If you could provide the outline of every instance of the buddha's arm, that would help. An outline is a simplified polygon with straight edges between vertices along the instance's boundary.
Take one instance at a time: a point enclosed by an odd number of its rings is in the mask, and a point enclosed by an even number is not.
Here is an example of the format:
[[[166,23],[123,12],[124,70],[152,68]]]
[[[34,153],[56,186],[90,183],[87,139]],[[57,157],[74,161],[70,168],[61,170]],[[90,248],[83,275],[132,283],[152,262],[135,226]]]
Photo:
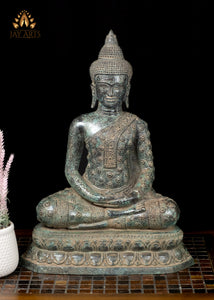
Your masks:
[[[92,202],[98,202],[103,200],[101,195],[98,194],[89,187],[83,179],[79,172],[79,166],[83,151],[84,143],[83,129],[80,120],[76,119],[72,123],[70,127],[69,132],[67,151],[65,169],[65,174],[68,181],[72,188],[80,195],[84,198]]]
[[[153,161],[152,148],[150,140],[150,134],[148,128],[147,123],[142,120],[139,119],[137,123],[138,138],[137,141],[137,149],[138,159],[141,171],[137,182],[135,185],[134,189],[138,190],[142,195],[152,189],[152,185],[154,178],[154,168]]]

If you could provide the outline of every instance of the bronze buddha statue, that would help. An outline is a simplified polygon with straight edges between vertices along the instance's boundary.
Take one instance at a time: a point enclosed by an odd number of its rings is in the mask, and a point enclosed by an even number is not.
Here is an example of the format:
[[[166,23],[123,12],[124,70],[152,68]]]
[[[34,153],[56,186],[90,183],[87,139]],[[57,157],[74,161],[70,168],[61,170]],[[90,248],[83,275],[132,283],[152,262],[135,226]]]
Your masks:
[[[149,234],[154,231],[161,234],[165,232],[176,234],[176,243],[181,247],[181,231],[175,225],[179,217],[179,209],[174,200],[156,193],[152,187],[154,176],[153,158],[147,123],[133,114],[123,111],[123,105],[129,106],[129,98],[130,82],[132,75],[132,67],[124,58],[114,33],[110,31],[96,61],[92,63],[90,69],[92,96],[92,108],[98,107],[95,111],[78,117],[70,124],[65,170],[65,175],[71,187],[62,190],[41,200],[37,207],[37,217],[40,222],[44,232],[59,232],[64,230],[66,234],[74,232],[97,232],[106,233],[110,230],[111,232],[127,230],[138,230]],[[87,149],[87,164],[83,176],[80,175],[79,168],[84,147]],[[184,260],[182,264],[189,265],[192,260],[186,250],[182,250]],[[42,248],[35,232],[34,241]]]
[[[165,228],[176,223],[179,216],[179,208],[173,200],[156,193],[152,188],[154,172],[152,153],[147,123],[135,115],[123,111],[122,106],[124,101],[127,107],[132,71],[132,67],[124,58],[121,50],[118,45],[116,37],[111,30],[106,38],[106,42],[100,52],[98,60],[93,63],[90,68],[90,73],[92,81],[92,108],[98,103],[97,111],[82,115],[74,120],[70,126],[65,171],[66,177],[71,187],[47,197],[40,202],[37,208],[38,220],[48,227],[76,229],[99,228],[124,228],[157,229]],[[84,144],[88,152],[88,163],[83,176],[78,172]]]

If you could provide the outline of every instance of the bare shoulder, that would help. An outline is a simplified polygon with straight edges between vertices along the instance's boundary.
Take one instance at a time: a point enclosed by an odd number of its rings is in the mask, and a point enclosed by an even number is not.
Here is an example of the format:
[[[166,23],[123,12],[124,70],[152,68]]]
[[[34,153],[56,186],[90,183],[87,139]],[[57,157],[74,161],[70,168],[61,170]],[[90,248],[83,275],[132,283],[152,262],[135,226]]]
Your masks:
[[[95,118],[94,113],[94,112],[91,113],[89,113],[83,114],[79,116],[74,119],[73,120],[70,125],[70,131],[83,130],[85,129],[86,124]]]

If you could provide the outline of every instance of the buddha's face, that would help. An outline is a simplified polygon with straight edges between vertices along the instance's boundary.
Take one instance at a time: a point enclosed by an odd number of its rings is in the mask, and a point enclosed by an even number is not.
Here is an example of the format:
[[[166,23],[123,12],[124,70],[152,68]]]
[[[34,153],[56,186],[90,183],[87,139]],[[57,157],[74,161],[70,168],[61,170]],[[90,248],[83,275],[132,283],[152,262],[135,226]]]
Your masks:
[[[127,83],[127,76],[125,75],[96,75],[95,80],[96,96],[98,101],[108,108],[113,108],[119,105],[122,105],[122,102],[126,93]]]

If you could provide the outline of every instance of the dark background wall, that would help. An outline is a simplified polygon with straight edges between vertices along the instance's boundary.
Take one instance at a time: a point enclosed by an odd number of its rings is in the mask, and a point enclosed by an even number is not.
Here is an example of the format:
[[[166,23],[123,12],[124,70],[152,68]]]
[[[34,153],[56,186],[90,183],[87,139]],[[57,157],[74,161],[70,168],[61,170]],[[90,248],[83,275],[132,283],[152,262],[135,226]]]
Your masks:
[[[0,121],[0,128],[4,130],[7,155],[14,152],[15,158],[11,171],[9,182],[9,206],[11,218],[17,228],[31,228],[37,223],[35,208],[38,202],[44,197],[68,186],[64,173],[64,168],[68,130],[71,120],[82,113],[91,111],[91,100],[89,66],[95,60],[109,30],[113,29],[123,50],[125,58],[132,64],[134,72],[130,97],[130,107],[129,111],[136,114],[148,123],[151,135],[156,173],[154,187],[158,192],[173,198],[181,207],[181,216],[179,224],[184,230],[199,230],[214,229],[213,220],[212,174],[211,159],[213,155],[211,149],[212,139],[211,78],[210,74],[211,64],[211,11],[207,1],[195,1],[182,4],[178,1],[165,2],[148,0],[140,1],[117,0],[105,1],[61,1],[42,2],[32,1],[9,2],[4,12],[1,29],[2,35]],[[41,33],[41,38],[24,40],[10,39],[11,23],[21,9],[29,10],[34,18]]]

